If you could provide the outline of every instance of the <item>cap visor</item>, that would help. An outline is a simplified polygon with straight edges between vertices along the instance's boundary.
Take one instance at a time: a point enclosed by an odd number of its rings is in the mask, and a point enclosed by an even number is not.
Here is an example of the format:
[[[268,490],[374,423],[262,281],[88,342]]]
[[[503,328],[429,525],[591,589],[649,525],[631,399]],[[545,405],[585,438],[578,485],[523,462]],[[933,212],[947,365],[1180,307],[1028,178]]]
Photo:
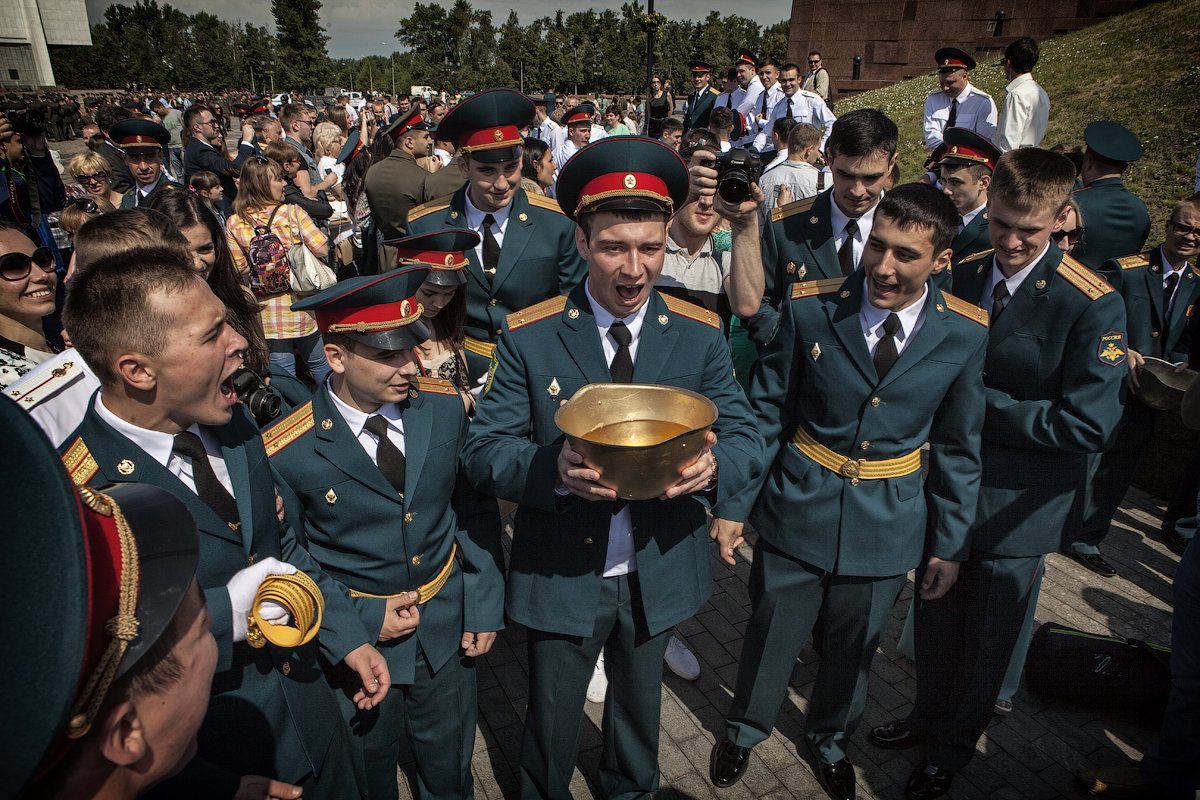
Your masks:
[[[481,150],[476,150],[466,154],[470,159],[484,163],[495,163],[516,160],[521,157],[522,151],[520,147],[509,147]]]
[[[347,332],[342,334],[353,340],[383,350],[402,350],[411,349],[427,341],[430,337],[429,330],[422,321],[418,320],[404,326],[385,331],[362,333]]]

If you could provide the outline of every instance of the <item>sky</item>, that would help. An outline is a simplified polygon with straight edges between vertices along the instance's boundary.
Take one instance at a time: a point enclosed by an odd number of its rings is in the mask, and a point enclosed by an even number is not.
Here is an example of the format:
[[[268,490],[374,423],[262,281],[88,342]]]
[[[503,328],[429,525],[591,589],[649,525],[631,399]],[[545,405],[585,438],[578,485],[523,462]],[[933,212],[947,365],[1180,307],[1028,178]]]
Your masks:
[[[399,21],[410,14],[415,2],[407,0],[389,6],[368,0],[323,0],[322,20],[330,39],[328,46],[330,57],[350,58],[373,54],[386,55],[399,47],[392,36],[399,27]],[[188,14],[203,10],[229,21],[239,20],[259,25],[271,25],[270,1],[264,0],[248,3],[243,0],[159,0],[160,4],[168,4]],[[491,10],[494,24],[498,26],[506,20],[510,9],[515,10],[522,25],[544,16],[552,16],[560,7],[569,13],[580,6],[560,0],[509,0],[497,4],[473,0],[473,8]],[[770,25],[790,17],[791,0],[741,0],[736,5],[736,12],[763,25]],[[655,10],[673,19],[702,20],[713,7],[709,4],[684,0],[655,0]],[[91,24],[102,21],[104,9],[113,3],[109,0],[85,0]],[[621,8],[623,0],[593,0],[588,4],[596,10]],[[441,4],[449,8],[453,0],[442,0]],[[123,0],[128,5],[133,5],[134,0]]]

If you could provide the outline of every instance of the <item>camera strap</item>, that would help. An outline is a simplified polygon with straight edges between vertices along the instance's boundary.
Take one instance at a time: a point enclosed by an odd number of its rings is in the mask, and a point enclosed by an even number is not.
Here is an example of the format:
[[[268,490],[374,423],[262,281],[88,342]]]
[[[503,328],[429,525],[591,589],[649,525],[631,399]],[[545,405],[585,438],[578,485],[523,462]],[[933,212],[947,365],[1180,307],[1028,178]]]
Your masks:
[[[40,207],[40,198],[35,184],[31,184],[27,176],[22,175],[28,190],[30,210],[27,216],[22,210],[17,195],[17,172],[10,162],[3,165],[9,192],[9,203],[14,219],[32,231],[40,225],[41,218]]]

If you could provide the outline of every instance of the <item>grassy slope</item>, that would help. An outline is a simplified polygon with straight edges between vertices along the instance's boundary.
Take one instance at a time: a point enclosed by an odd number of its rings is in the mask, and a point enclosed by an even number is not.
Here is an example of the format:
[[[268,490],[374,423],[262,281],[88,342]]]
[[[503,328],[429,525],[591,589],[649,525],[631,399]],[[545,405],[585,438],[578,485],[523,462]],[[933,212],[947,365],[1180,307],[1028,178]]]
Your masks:
[[[1127,186],[1148,204],[1153,226],[1150,241],[1156,242],[1174,203],[1192,193],[1196,161],[1200,151],[1200,38],[1200,0],[1168,0],[1113,18],[1083,30],[1041,43],[1041,56],[1033,76],[1048,92],[1052,105],[1044,147],[1067,141],[1080,141],[1088,123],[1102,118],[1117,121],[1137,134],[1145,149],[1145,157],[1131,166],[1125,177]],[[927,155],[921,131],[924,98],[937,87],[933,74],[854,96],[837,104],[837,114],[861,107],[877,107],[889,115],[900,127],[900,162],[903,180],[915,180]],[[971,72],[971,83],[992,95],[998,106],[1003,104],[1006,82],[997,58]]]

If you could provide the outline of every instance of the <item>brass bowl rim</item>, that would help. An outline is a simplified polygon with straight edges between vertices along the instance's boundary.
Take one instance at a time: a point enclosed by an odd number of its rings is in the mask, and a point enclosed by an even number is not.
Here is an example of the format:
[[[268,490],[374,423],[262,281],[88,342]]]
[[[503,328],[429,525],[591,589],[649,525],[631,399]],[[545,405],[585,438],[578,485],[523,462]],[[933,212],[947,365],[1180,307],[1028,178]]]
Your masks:
[[[567,402],[555,411],[554,420],[557,427],[568,439],[585,441],[593,447],[604,447],[620,450],[636,450],[658,447],[680,437],[689,435],[701,430],[709,429],[719,420],[719,410],[710,399],[699,393],[688,389],[661,384],[610,383],[591,383],[578,390]],[[699,401],[712,412],[712,419],[706,424],[690,428],[653,444],[615,444],[595,441],[578,434],[566,430],[560,422],[562,414],[567,411],[575,401],[597,390],[608,390],[613,387],[680,394]]]

